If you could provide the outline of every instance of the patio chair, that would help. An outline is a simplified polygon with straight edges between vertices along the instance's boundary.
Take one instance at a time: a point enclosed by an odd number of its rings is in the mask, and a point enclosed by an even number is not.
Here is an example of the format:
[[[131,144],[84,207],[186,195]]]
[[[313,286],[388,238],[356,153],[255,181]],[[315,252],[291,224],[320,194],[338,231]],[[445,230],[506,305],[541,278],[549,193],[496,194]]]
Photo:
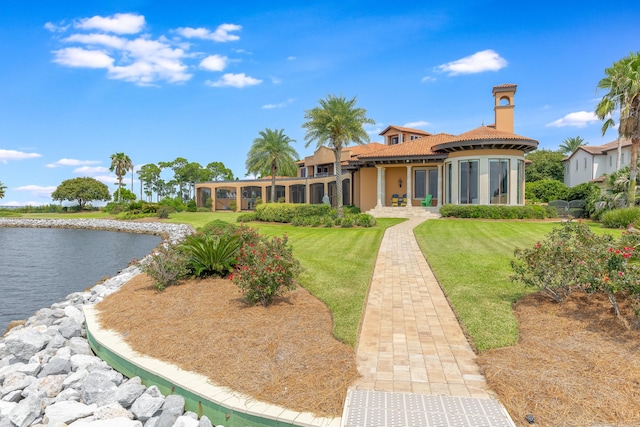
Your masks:
[[[391,200],[391,206],[394,207],[398,207],[399,205],[399,195],[397,194],[393,194]]]
[[[399,202],[400,206],[406,207],[407,205],[407,195],[406,193],[399,199],[400,203]]]

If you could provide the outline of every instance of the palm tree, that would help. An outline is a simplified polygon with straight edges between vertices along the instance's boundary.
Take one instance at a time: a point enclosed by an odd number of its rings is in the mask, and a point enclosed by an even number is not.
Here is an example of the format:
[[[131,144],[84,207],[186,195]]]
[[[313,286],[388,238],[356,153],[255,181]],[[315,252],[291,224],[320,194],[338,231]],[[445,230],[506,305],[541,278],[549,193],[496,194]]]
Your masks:
[[[110,171],[114,172],[118,179],[118,198],[117,202],[120,203],[121,201],[121,195],[122,179],[133,166],[131,159],[126,154],[122,153],[117,153],[110,156],[111,160]]]
[[[5,194],[6,187],[0,180],[0,199],[4,198]]]
[[[262,176],[266,176],[270,174],[272,182],[271,189],[271,201],[276,202],[276,174],[283,176],[296,176],[297,172],[296,160],[298,155],[295,149],[288,144],[295,141],[284,134],[284,129],[276,130],[267,129],[259,132],[260,137],[255,139],[251,148],[247,155],[246,163],[247,173]]]
[[[608,128],[616,125],[611,117],[615,112],[619,111],[618,145],[621,137],[631,138],[631,157],[628,193],[628,202],[633,205],[635,201],[635,196],[638,156],[638,152],[640,144],[640,51],[616,62],[610,67],[605,70],[605,77],[600,80],[597,87],[608,91],[596,106],[595,113],[601,120],[605,120],[602,129],[604,134]]]
[[[578,136],[576,137],[569,137],[564,139],[562,143],[559,147],[559,151],[565,155],[569,155],[573,153],[577,149],[582,146],[587,144],[582,137]]]
[[[337,213],[340,218],[343,214],[341,153],[343,148],[353,142],[360,144],[369,142],[369,137],[362,125],[374,123],[373,119],[366,117],[366,109],[356,107],[356,96],[349,100],[344,97],[339,97],[329,94],[326,99],[319,100],[320,106],[304,112],[306,121],[302,127],[306,129],[305,142],[306,148],[315,140],[318,148],[326,144],[331,148],[335,156],[335,165],[337,200]]]

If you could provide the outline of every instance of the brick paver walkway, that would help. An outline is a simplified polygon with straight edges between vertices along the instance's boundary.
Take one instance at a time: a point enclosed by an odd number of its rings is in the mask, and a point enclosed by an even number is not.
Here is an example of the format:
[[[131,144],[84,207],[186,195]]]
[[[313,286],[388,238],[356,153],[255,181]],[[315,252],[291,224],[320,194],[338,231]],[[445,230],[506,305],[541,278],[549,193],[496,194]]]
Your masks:
[[[426,218],[409,218],[409,220],[386,230],[379,252],[373,275],[356,352],[358,367],[362,377],[351,389],[351,400],[363,391],[382,392],[387,408],[392,396],[403,396],[397,393],[419,394],[424,399],[436,396],[455,400],[456,405],[443,405],[458,408],[472,402],[489,403],[502,408],[492,391],[488,388],[476,362],[476,357],[442,291],[422,253],[413,234],[413,229]],[[494,422],[482,421],[478,425],[513,425],[505,410],[501,418]],[[461,422],[441,423],[437,425],[477,425],[468,423],[463,413],[449,414],[449,419],[465,419]],[[348,399],[342,425],[349,425],[353,411],[366,411],[351,407]],[[403,425],[388,420],[389,424],[374,422],[378,425]],[[364,425],[372,420],[363,421]]]

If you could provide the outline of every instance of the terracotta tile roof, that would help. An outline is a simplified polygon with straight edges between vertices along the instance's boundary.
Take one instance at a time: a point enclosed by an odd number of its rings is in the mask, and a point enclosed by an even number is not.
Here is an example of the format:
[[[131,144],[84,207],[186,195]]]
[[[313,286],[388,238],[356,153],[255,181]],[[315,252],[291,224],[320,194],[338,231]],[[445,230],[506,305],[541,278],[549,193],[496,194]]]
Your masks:
[[[473,129],[458,136],[447,142],[461,142],[466,141],[489,140],[501,139],[514,140],[529,140],[529,138],[508,132],[496,130],[495,128],[487,126],[480,126],[480,127]]]
[[[456,136],[444,133],[438,133],[440,134],[431,135],[404,142],[396,145],[389,146],[370,154],[365,154],[358,157],[361,159],[369,159],[395,157],[408,157],[426,155],[434,155],[439,153],[434,152],[432,148],[436,145],[449,141]]]
[[[493,89],[501,89],[512,88],[517,87],[517,84],[501,84],[493,87],[495,88]]]
[[[386,147],[386,145],[380,143],[374,142],[376,143],[371,143],[367,144],[350,146],[346,148],[351,152],[351,157],[357,157],[364,154],[369,154],[378,150],[382,149]]]
[[[385,134],[388,130],[393,129],[400,130],[398,131],[409,133],[424,135],[430,135],[432,134],[428,132],[423,130],[412,128],[404,127],[400,126],[390,125],[382,131],[379,135],[381,135]]]

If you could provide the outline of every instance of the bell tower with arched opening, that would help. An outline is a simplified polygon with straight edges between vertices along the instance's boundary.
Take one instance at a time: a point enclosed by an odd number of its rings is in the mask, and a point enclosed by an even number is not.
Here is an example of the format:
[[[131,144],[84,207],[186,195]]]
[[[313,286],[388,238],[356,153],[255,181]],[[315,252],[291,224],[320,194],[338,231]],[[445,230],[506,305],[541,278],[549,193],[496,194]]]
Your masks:
[[[496,130],[514,133],[514,97],[516,92],[517,86],[516,84],[503,84],[498,86],[494,86],[492,92],[495,99],[495,108],[494,106],[495,120],[494,125]]]

